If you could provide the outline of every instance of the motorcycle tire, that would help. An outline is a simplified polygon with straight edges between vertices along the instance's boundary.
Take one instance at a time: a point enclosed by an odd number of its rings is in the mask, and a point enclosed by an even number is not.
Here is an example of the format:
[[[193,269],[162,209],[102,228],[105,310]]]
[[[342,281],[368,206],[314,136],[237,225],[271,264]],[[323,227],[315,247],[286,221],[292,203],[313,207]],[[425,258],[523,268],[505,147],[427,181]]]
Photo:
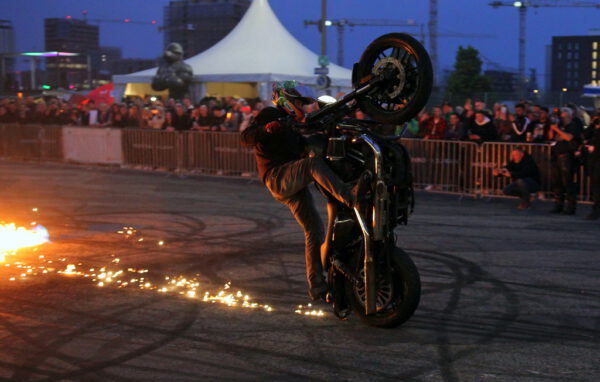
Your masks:
[[[363,53],[353,72],[353,86],[358,89],[365,81],[384,67],[394,71],[395,76],[388,86],[380,86],[373,92],[368,92],[357,98],[358,105],[363,112],[378,122],[397,125],[408,121],[415,117],[426,105],[432,90],[433,82],[433,72],[430,57],[422,44],[408,34],[400,33],[391,33],[379,37],[370,44]]]
[[[365,315],[364,298],[361,298],[360,287],[349,281],[346,282],[346,293],[348,301],[350,301],[355,314],[364,322],[374,327],[387,328],[397,327],[407,321],[413,314],[417,308],[420,300],[421,290],[421,285],[418,271],[412,259],[401,249],[396,247],[391,255],[392,275],[393,283],[391,301],[388,305],[384,306],[377,312],[371,315]],[[362,253],[355,255],[352,261],[353,266],[356,271],[355,277],[359,280],[361,279],[362,260],[363,258]],[[381,296],[383,290],[389,292],[389,287],[383,287],[377,291],[378,301]]]

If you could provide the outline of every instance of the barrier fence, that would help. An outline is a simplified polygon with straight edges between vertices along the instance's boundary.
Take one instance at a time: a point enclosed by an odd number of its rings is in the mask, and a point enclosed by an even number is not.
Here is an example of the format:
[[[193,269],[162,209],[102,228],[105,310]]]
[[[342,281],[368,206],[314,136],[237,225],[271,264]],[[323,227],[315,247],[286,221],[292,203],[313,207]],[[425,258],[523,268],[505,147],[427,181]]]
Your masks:
[[[1,125],[0,130],[0,157],[44,161],[61,161],[119,165],[125,167],[231,175],[256,176],[256,166],[253,151],[240,145],[239,133],[213,132],[173,132],[137,129],[106,129],[27,125]],[[541,194],[550,197],[551,146],[543,144],[518,144],[490,142],[480,145],[470,142],[409,139],[401,139],[412,158],[415,187],[431,191],[474,196],[500,196],[504,187],[510,182],[510,178],[493,176],[492,169],[505,166],[509,159],[512,148],[519,147],[530,153],[538,165],[542,177]],[[590,201],[590,182],[582,167],[577,176],[580,191],[579,196],[581,201]]]

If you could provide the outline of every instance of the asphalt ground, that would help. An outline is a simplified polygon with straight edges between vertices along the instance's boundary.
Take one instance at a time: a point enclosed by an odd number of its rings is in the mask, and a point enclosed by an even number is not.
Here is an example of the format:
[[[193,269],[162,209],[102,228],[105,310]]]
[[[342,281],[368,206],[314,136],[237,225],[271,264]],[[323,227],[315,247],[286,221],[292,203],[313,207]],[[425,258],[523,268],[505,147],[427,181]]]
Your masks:
[[[400,245],[410,254],[420,271],[423,289],[420,306],[411,320],[394,330],[368,327],[355,317],[339,322],[325,304],[309,308],[303,261],[303,234],[287,209],[273,200],[258,181],[211,177],[183,178],[172,174],[0,161],[0,220],[26,226],[35,221],[49,229],[51,243],[18,252],[0,264],[0,379],[13,381],[48,380],[104,381],[317,380],[504,381],[599,381],[600,373],[600,223],[582,220],[590,206],[581,206],[577,216],[549,215],[550,204],[536,201],[530,211],[517,211],[515,199],[477,200],[419,192],[415,212],[408,225],[397,230]],[[305,315],[313,309],[324,316]]]

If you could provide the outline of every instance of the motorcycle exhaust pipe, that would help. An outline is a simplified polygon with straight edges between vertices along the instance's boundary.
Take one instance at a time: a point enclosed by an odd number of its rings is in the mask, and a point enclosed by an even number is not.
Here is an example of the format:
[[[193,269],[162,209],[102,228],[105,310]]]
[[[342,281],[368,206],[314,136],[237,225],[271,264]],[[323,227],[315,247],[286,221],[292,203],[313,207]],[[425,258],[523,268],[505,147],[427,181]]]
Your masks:
[[[368,315],[376,313],[376,285],[374,261],[371,249],[371,238],[366,225],[358,209],[355,206],[354,210],[362,232],[363,233],[364,249],[364,275],[365,297],[365,314]]]

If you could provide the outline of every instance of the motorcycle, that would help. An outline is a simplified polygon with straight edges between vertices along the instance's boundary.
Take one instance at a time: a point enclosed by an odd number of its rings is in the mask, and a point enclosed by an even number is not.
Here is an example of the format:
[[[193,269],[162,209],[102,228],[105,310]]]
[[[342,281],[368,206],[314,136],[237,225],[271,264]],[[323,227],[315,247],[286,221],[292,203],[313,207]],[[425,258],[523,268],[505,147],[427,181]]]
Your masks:
[[[341,319],[347,318],[352,310],[365,322],[376,327],[396,327],[410,318],[419,304],[421,290],[419,273],[413,261],[396,243],[394,228],[406,223],[414,205],[410,157],[397,136],[384,136],[377,133],[376,128],[380,123],[400,125],[416,116],[425,105],[431,92],[433,76],[431,62],[426,51],[418,41],[406,34],[393,33],[379,37],[368,46],[353,69],[353,91],[336,101],[332,97],[319,99],[320,109],[307,116],[304,127],[313,132],[313,144],[324,153],[327,164],[346,182],[364,182],[364,188],[360,202],[353,208],[347,207],[324,190],[320,190],[327,200],[328,221],[325,241],[322,248],[322,259],[329,286],[328,302],[332,303],[334,314]],[[358,120],[347,117],[358,108],[371,117],[373,121]]]

